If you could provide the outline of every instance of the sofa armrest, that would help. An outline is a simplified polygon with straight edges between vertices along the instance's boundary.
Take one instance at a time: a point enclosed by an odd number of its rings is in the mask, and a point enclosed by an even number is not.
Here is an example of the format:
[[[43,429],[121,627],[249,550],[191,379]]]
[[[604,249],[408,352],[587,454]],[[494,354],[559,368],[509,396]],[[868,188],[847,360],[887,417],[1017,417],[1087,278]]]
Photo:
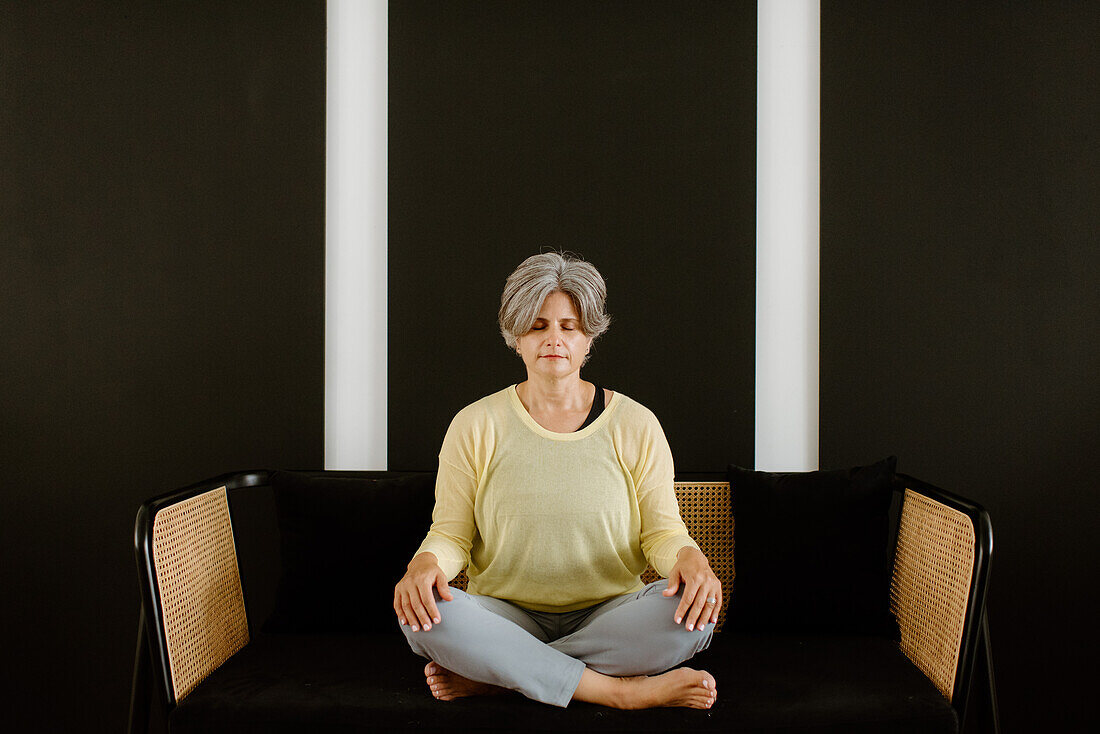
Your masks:
[[[898,475],[904,498],[899,522],[890,597],[891,609],[898,620],[901,649],[929,678],[960,713],[964,713],[984,616],[984,605],[992,546],[992,532],[988,512],[972,502],[905,475]]]
[[[248,624],[227,496],[229,489],[265,482],[265,478],[256,472],[223,476],[146,502],[138,511],[135,529],[135,549],[148,637],[150,665],[163,701],[170,709],[224,662],[249,642]]]

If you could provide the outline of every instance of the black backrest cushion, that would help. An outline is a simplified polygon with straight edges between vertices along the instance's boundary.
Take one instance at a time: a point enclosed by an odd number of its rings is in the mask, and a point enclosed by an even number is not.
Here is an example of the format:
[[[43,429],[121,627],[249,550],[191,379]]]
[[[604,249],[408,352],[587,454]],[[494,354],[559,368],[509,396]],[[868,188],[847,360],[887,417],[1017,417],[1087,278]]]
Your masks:
[[[750,633],[845,632],[897,637],[897,627],[889,608],[889,511],[897,457],[890,457],[875,464],[843,470],[785,473],[760,472],[729,465],[728,470],[734,515],[735,577],[729,612],[732,629]]]
[[[393,589],[429,529],[434,501],[435,473],[390,473],[385,477],[368,478],[327,476],[281,471],[271,476],[280,533],[281,570],[273,613],[262,628],[266,632],[301,633],[365,633],[399,631],[393,607]]]

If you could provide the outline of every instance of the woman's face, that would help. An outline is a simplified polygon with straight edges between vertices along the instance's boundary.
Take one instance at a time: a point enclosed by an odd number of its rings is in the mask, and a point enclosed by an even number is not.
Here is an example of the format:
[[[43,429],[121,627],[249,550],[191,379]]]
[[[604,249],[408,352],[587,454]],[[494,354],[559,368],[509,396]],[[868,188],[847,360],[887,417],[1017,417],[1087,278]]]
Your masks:
[[[592,340],[581,331],[579,316],[572,300],[566,293],[554,292],[546,297],[531,330],[518,339],[517,346],[527,368],[529,377],[541,376],[555,378],[561,378],[579,371]]]

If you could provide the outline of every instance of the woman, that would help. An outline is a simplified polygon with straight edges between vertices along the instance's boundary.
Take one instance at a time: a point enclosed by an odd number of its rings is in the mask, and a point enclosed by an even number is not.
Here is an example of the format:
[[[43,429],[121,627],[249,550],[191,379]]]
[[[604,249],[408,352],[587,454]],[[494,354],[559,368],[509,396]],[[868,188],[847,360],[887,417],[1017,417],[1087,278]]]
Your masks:
[[[424,671],[432,694],[440,700],[512,690],[560,707],[575,699],[621,708],[668,706],[711,708],[716,698],[716,682],[708,672],[674,667],[708,646],[722,603],[721,584],[681,521],[673,487],[673,463],[668,443],[654,414],[637,402],[581,379],[580,372],[595,339],[608,329],[605,282],[593,265],[553,252],[528,257],[507,279],[499,315],[502,336],[527,366],[527,380],[471,404],[455,415],[441,447],[432,527],[394,591],[394,610],[413,651],[430,660]],[[666,580],[644,586],[638,577],[649,561]],[[448,586],[448,581],[468,565],[468,593]]]

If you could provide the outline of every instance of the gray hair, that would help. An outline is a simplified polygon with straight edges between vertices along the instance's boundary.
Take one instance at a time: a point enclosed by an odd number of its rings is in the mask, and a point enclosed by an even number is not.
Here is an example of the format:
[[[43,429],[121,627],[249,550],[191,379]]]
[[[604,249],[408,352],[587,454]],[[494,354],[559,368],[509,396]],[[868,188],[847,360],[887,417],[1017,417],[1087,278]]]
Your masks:
[[[608,329],[611,319],[605,310],[606,290],[604,279],[592,264],[574,257],[568,253],[548,252],[529,257],[515,269],[506,281],[498,317],[501,333],[509,349],[515,352],[518,338],[530,331],[547,296],[558,291],[570,296],[578,312],[581,331],[594,341]]]

